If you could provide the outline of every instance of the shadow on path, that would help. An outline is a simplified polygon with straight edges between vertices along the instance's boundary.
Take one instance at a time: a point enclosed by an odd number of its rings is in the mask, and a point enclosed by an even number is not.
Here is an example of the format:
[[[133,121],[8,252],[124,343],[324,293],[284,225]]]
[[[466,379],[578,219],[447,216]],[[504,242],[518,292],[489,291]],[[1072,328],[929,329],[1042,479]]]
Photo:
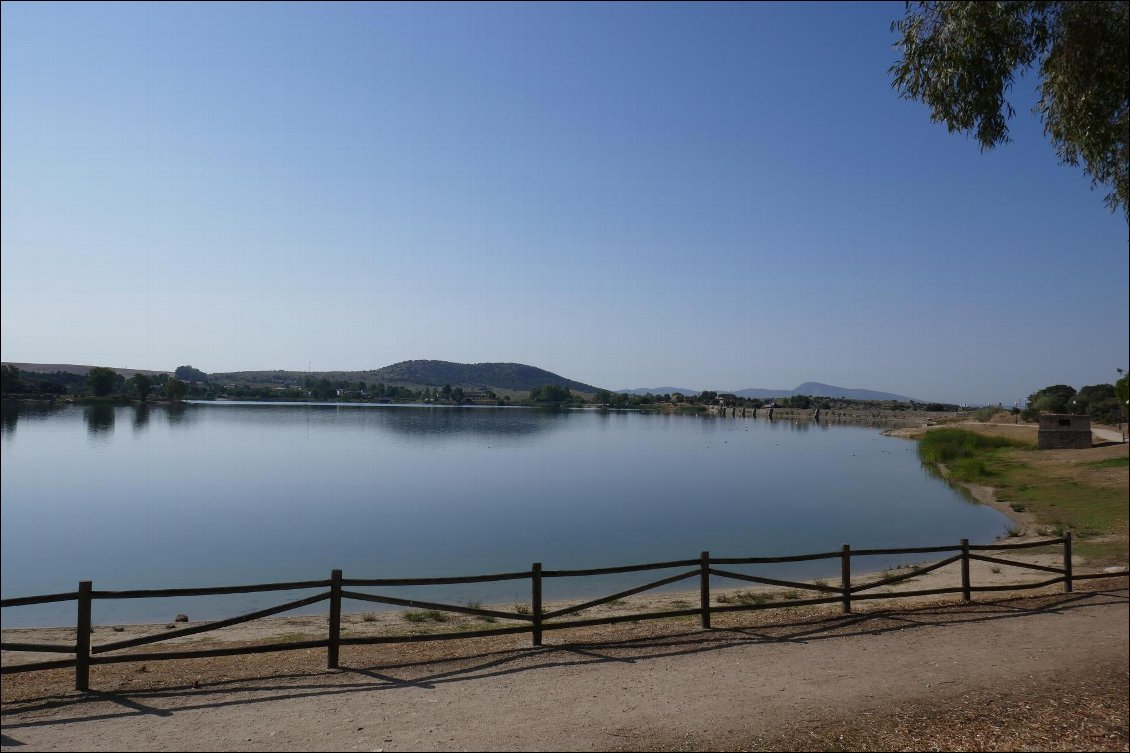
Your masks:
[[[616,664],[639,664],[650,660],[719,651],[759,644],[800,644],[955,625],[1019,619],[1097,607],[1130,604],[1125,588],[1056,595],[913,608],[881,609],[864,613],[828,616],[754,626],[720,627],[709,630],[687,630],[665,625],[669,630],[644,637],[497,650],[457,657],[327,670],[317,674],[281,674],[168,688],[119,693],[93,691],[83,694],[54,695],[3,704],[4,715],[21,719],[0,725],[5,730],[86,722],[142,715],[169,717],[185,712],[304,698],[413,689],[429,691],[446,684],[477,681],[553,668]],[[47,719],[26,718],[30,715],[71,709],[72,715]],[[20,746],[20,742],[4,735],[3,746]]]

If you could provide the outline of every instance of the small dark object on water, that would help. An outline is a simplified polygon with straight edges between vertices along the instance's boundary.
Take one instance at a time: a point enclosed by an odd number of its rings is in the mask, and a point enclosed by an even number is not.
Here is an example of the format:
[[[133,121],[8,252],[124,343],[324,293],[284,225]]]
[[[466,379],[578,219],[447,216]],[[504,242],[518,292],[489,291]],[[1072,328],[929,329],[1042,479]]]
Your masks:
[[[183,613],[176,615],[174,622],[188,622],[189,620],[188,616]]]

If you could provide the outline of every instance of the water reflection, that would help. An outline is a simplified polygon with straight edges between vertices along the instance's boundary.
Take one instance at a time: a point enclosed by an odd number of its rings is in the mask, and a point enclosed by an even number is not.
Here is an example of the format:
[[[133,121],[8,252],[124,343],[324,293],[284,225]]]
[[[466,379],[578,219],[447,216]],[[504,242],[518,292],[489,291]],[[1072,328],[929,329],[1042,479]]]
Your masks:
[[[203,403],[176,406],[190,416],[238,423],[242,425],[264,425],[287,430],[296,425],[308,429],[312,427],[332,427],[337,430],[382,431],[413,437],[426,437],[430,441],[470,436],[485,437],[511,437],[536,434],[564,427],[569,417],[569,411],[514,408],[351,404],[256,404],[225,402]]]
[[[151,417],[150,407],[146,404],[142,403],[135,407],[134,412],[133,425],[134,433],[139,434],[144,432],[148,425]]]
[[[5,436],[13,435],[20,419],[37,418],[45,418],[65,409],[65,405],[49,401],[17,400],[5,399],[0,402],[0,422]]]
[[[112,435],[115,422],[115,408],[111,405],[89,405],[84,408],[83,415],[90,437],[100,439]]]
[[[175,426],[182,426],[191,423],[190,418],[190,406],[182,403],[174,403],[165,406],[166,416],[169,424]]]
[[[4,411],[7,433],[23,420],[18,437],[9,434],[0,453],[3,515],[0,531],[0,593],[6,597],[69,590],[80,580],[93,580],[103,588],[177,587],[311,579],[338,567],[359,577],[416,577],[512,571],[536,561],[559,567],[595,567],[689,557],[706,548],[720,556],[780,555],[829,550],[847,542],[858,548],[950,544],[965,538],[987,542],[1006,530],[1007,520],[990,508],[965,505],[945,483],[923,473],[910,445],[859,427],[814,431],[812,420],[720,420],[715,417],[584,411],[549,412],[519,409],[217,403],[145,407],[94,405],[28,406]],[[147,611],[131,603],[103,604],[102,620],[169,620],[169,611]],[[625,575],[623,581],[585,580],[585,598],[639,584]],[[54,614],[31,607],[4,611],[3,619],[43,624]],[[451,598],[507,604],[511,593],[452,591]],[[223,615],[202,602],[187,612],[195,617]],[[830,577],[836,573],[782,570],[779,576]],[[115,413],[140,436],[113,432]]]

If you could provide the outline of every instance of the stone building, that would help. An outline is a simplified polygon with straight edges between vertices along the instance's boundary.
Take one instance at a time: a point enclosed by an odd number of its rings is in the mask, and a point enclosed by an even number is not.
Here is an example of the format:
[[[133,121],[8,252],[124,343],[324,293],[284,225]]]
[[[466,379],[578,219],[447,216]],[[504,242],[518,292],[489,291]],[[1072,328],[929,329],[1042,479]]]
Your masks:
[[[1039,418],[1038,440],[1037,445],[1038,449],[1083,449],[1092,447],[1092,437],[1089,417],[1084,415],[1058,414],[1041,414]]]

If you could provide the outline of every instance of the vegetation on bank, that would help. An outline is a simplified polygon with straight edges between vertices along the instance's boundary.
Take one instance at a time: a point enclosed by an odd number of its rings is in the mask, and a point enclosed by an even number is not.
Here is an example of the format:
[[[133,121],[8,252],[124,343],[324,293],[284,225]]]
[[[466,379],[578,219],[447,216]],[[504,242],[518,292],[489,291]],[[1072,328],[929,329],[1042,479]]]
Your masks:
[[[989,485],[995,489],[998,498],[1014,510],[1032,513],[1045,532],[1053,534],[1071,530],[1076,540],[1076,550],[1080,555],[1098,560],[1125,563],[1128,557],[1128,477],[1117,470],[1127,468],[1127,456],[1097,459],[1088,450],[1070,451],[1078,455],[1056,456],[1054,462],[1030,443],[958,429],[936,429],[925,434],[918,443],[918,455],[925,464],[945,467],[949,478],[956,481]]]
[[[959,429],[938,429],[928,433],[918,442],[918,455],[924,462],[945,466],[951,477],[956,480],[969,482],[983,480],[992,476],[991,461],[994,456],[991,451],[1009,447],[1020,447],[1033,448],[1032,444],[1009,438],[985,435]]]

